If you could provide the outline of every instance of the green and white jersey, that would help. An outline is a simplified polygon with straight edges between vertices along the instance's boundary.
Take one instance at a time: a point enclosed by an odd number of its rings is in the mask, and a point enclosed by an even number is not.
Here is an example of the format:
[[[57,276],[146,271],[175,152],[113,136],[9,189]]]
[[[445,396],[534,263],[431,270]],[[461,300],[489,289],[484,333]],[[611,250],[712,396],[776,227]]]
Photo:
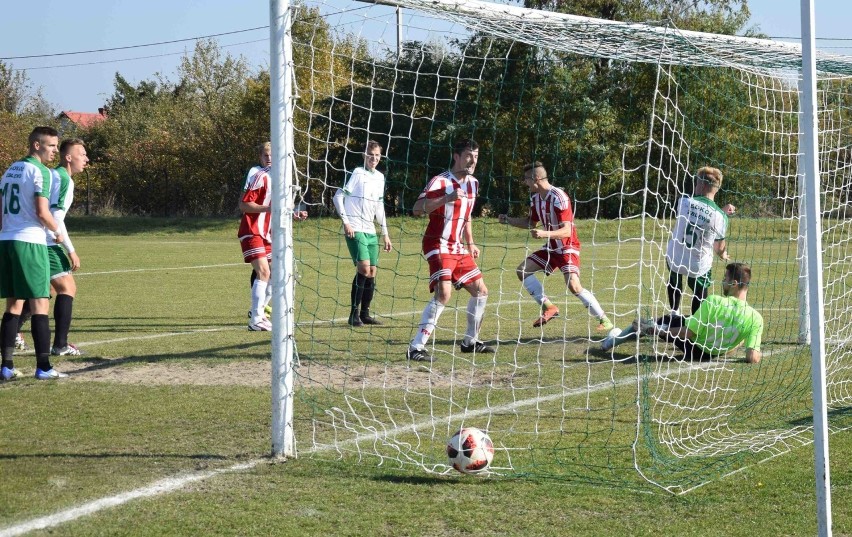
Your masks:
[[[73,202],[74,196],[74,182],[72,178],[68,173],[65,167],[60,166],[51,170],[51,184],[49,200],[51,212],[59,227],[63,232],[63,236],[67,237],[64,224],[65,217]],[[50,246],[57,244],[52,233],[47,232],[47,244]]]
[[[0,180],[0,193],[2,193],[2,229],[0,229],[0,240],[13,240],[41,244],[46,244],[46,232],[36,213],[36,196],[48,198],[51,184],[51,175],[49,169],[36,158],[29,156],[20,161],[13,163]]]
[[[716,295],[710,295],[702,303],[698,311],[686,319],[685,326],[696,336],[693,342],[708,353],[716,355],[723,354],[735,348],[742,343],[745,347],[759,351],[764,325],[762,315],[744,301],[731,297]]]
[[[699,277],[705,275],[712,267],[714,254],[713,249],[714,242],[725,239],[728,223],[728,217],[717,205],[714,201],[702,196],[685,196],[680,199],[675,228],[666,250],[666,256],[670,269],[674,272],[691,277]]]
[[[379,222],[383,235],[388,235],[384,207],[384,199],[385,179],[383,174],[376,170],[369,171],[362,167],[357,167],[352,173],[345,185],[342,189],[338,189],[333,199],[336,208],[344,224],[349,224],[355,232],[375,234],[375,219]]]

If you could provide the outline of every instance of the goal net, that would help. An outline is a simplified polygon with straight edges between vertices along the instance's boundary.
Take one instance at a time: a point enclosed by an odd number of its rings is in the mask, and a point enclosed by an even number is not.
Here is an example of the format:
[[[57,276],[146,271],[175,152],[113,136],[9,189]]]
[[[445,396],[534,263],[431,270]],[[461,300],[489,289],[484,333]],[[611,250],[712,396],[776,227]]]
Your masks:
[[[297,6],[292,29],[294,65],[294,167],[301,198],[313,217],[295,226],[296,288],[296,369],[295,432],[300,453],[450,474],[445,445],[462,425],[486,430],[495,443],[494,475],[539,476],[614,486],[658,486],[677,493],[812,441],[809,351],[804,291],[807,280],[799,166],[799,49],[767,41],[684,32],[672,27],[619,23],[474,1],[400,0],[393,7],[358,3],[310,1]],[[551,181],[572,199],[580,243],[580,279],[616,326],[624,328],[636,318],[668,314],[666,249],[680,196],[691,194],[695,171],[702,166],[720,167],[726,177],[716,202],[737,206],[726,233],[731,260],[748,263],[754,271],[748,299],[765,319],[760,365],[745,364],[742,350],[717,360],[693,363],[662,342],[639,338],[605,353],[599,345],[605,334],[558,274],[539,278],[561,316],[540,327],[532,326],[541,309],[520,282],[515,269],[543,244],[527,231],[498,223],[497,214],[529,215],[529,193],[521,179],[524,163],[544,162]],[[429,267],[420,250],[427,219],[412,217],[411,208],[430,178],[450,167],[453,141],[469,137],[479,142],[479,198],[474,209],[473,235],[482,252],[477,261],[490,294],[480,334],[496,353],[462,353],[469,294],[455,290],[427,345],[435,363],[408,362],[405,355],[429,299]],[[852,184],[850,58],[819,54],[819,127],[829,405],[838,408],[850,403],[850,265]],[[355,270],[331,199],[355,167],[362,165],[366,141],[376,140],[385,148],[379,169],[387,176],[384,201],[393,249],[380,255],[371,312],[383,324],[352,327],[348,323]],[[724,263],[716,258],[710,292],[720,294]],[[680,313],[690,314],[688,289]],[[831,426],[846,427],[839,415]]]

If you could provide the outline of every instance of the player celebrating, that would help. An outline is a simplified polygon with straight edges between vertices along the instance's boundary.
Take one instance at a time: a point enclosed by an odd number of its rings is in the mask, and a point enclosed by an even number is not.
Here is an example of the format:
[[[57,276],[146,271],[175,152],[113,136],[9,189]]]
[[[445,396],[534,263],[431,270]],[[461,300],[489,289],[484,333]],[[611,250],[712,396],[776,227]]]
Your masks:
[[[502,214],[497,217],[501,223],[531,230],[531,237],[548,239],[543,247],[529,256],[518,266],[516,273],[526,289],[542,307],[542,314],[533,324],[534,328],[541,326],[560,314],[559,309],[544,293],[543,285],[534,274],[543,270],[547,276],[557,269],[563,273],[567,287],[584,305],[599,322],[598,330],[610,330],[613,326],[593,294],[581,286],[579,275],[579,260],[580,244],[573,221],[573,213],[570,199],[563,190],[550,184],[545,168],[541,162],[536,162],[524,166],[524,181],[531,193],[531,206],[529,218],[516,218]],[[536,229],[538,223],[542,223],[542,229]]]
[[[342,220],[346,242],[356,268],[356,275],[352,282],[351,297],[351,310],[348,322],[351,326],[376,325],[381,323],[370,315],[370,306],[375,290],[378,256],[378,239],[376,235],[374,221],[378,221],[381,227],[385,252],[390,252],[392,247],[388,232],[384,208],[384,199],[385,177],[376,168],[381,158],[382,147],[375,141],[368,140],[364,155],[364,166],[354,170],[343,188],[336,191],[333,200],[336,209]]]
[[[466,353],[493,353],[494,349],[477,340],[487,301],[488,291],[475,260],[481,254],[473,239],[471,215],[479,188],[478,180],[473,176],[478,159],[478,145],[474,140],[462,139],[454,144],[452,168],[432,178],[418,198],[413,207],[414,216],[429,215],[429,220],[422,242],[423,253],[428,262],[430,271],[430,290],[435,294],[423,311],[418,331],[408,347],[407,356],[408,360],[431,362],[434,358],[424,349],[451,295],[452,287],[465,288],[471,295],[467,307],[467,327],[460,351]]]
[[[727,204],[723,210],[713,201],[722,184],[723,175],[717,168],[703,167],[696,172],[694,195],[682,197],[679,203],[675,228],[667,246],[666,261],[671,274],[666,288],[672,313],[676,313],[679,309],[682,295],[682,278],[686,275],[688,285],[693,292],[692,313],[696,312],[707,295],[712,276],[713,252],[726,262],[729,258],[725,237],[728,224],[728,214],[733,214],[734,207]]]
[[[685,359],[696,361],[706,360],[725,354],[745,345],[745,358],[748,363],[758,363],[761,359],[760,347],[764,323],[761,314],[746,303],[748,289],[751,279],[751,269],[743,263],[730,263],[726,267],[722,288],[723,296],[715,295],[707,297],[693,315],[685,318],[675,313],[653,320],[638,322],[617,334],[613,334],[604,339],[601,344],[602,350],[609,351],[615,346],[630,340],[638,332],[642,335],[656,335],[665,341],[672,342],[683,354]]]

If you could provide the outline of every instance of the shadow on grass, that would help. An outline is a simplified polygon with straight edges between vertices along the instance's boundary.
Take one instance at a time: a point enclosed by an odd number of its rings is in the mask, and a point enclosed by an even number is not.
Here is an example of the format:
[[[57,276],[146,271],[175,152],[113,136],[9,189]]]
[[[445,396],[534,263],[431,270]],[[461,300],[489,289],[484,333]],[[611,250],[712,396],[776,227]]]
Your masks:
[[[849,427],[850,425],[849,421],[852,420],[852,407],[842,407],[828,410],[827,415],[833,428],[842,428]],[[813,414],[808,414],[808,415],[798,419],[789,421],[791,426],[809,426],[813,425]],[[835,420],[843,420],[843,424],[836,423]]]
[[[371,480],[385,483],[409,485],[443,485],[448,482],[447,478],[442,476],[424,475],[377,475],[371,477]]]
[[[232,360],[234,352],[245,351],[258,346],[269,346],[269,341],[257,341],[213,348],[200,349],[182,353],[157,354],[142,356],[129,356],[115,359],[101,358],[86,355],[79,357],[71,357],[67,358],[67,363],[90,363],[90,365],[73,371],[75,374],[105,370],[130,364],[145,364],[171,362],[183,360],[209,360],[213,359],[224,361]],[[248,354],[239,359],[252,357]],[[269,360],[265,355],[262,360]],[[223,356],[217,356],[220,352]]]
[[[231,460],[234,458],[221,455],[207,454],[188,454],[184,455],[178,454],[154,453],[143,454],[133,453],[87,453],[83,454],[77,453],[23,453],[21,454],[11,453],[0,454],[0,460],[43,459],[47,457],[85,459],[102,459],[115,458],[138,459],[154,459],[159,458],[176,459],[199,460],[203,461],[207,460],[214,461]]]

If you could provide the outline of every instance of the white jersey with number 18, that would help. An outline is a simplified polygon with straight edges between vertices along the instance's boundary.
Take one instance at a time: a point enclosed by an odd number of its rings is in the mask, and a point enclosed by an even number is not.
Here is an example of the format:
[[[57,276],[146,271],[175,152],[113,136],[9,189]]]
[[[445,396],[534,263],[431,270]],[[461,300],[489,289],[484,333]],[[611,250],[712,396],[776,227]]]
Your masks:
[[[0,180],[0,193],[2,193],[2,231],[0,231],[0,240],[11,240],[27,242],[38,244],[46,244],[46,232],[36,213],[36,196],[48,198],[51,180],[50,170],[33,157],[26,157],[20,161],[13,163]]]

